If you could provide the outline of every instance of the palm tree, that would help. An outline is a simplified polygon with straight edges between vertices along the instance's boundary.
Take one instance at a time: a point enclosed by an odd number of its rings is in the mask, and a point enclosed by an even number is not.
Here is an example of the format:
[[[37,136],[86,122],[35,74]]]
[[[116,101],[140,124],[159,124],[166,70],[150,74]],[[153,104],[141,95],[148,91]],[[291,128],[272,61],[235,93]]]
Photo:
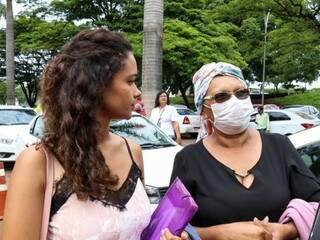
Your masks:
[[[144,11],[144,33],[143,48],[142,71],[142,90],[143,98],[147,112],[150,112],[153,106],[156,94],[161,89],[162,81],[162,46],[163,24],[163,0],[145,0]]]
[[[6,69],[7,91],[7,104],[10,105],[14,105],[15,103],[15,96],[14,89],[15,91],[14,72],[14,67],[15,69],[14,62],[14,22],[12,6],[12,0],[7,0],[6,11]]]

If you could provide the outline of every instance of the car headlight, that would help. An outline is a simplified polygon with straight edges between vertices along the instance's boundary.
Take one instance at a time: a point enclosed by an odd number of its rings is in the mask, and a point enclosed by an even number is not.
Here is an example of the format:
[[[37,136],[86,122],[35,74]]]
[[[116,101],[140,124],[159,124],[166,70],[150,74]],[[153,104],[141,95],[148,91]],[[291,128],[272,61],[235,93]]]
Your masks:
[[[156,187],[146,185],[145,190],[146,188],[146,192],[148,196],[149,200],[151,204],[158,204],[160,202],[161,196],[159,189]]]
[[[14,141],[15,140],[11,138],[1,137],[0,138],[0,143],[5,144],[12,144]]]

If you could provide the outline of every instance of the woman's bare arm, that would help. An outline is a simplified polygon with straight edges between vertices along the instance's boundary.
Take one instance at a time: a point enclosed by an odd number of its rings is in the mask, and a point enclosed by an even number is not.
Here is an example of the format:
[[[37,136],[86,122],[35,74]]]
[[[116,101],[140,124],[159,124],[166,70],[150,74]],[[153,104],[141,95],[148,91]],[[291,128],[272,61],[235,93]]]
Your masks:
[[[179,124],[177,121],[173,121],[175,122],[172,122],[172,126],[174,130],[176,137],[176,142],[179,144],[181,144],[181,135],[180,131]]]
[[[40,235],[45,186],[46,170],[46,162],[45,155],[42,149],[36,150],[36,146],[31,146],[21,153],[16,161],[10,180],[6,201],[3,231],[3,240],[38,240]]]

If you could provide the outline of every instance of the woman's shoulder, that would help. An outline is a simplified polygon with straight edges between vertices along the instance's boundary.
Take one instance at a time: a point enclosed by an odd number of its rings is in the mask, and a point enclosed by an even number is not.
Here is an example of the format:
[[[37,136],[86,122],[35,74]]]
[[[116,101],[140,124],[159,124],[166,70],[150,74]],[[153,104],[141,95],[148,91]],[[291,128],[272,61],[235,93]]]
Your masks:
[[[155,107],[150,111],[152,112],[156,112],[159,108],[160,107]]]
[[[30,146],[20,153],[20,154],[16,160],[12,175],[19,177],[26,178],[33,178],[35,182],[36,182],[44,186],[45,182],[46,174],[46,157],[45,153],[41,144],[35,144]]]
[[[179,157],[183,157],[185,159],[190,159],[190,161],[196,160],[198,158],[202,156],[202,154],[199,154],[203,152],[203,143],[201,139],[200,141],[199,141],[195,143],[190,144],[186,146],[177,153],[178,158]]]
[[[170,105],[166,105],[165,109],[166,107],[166,110],[175,111],[176,111],[176,108],[174,106]]]
[[[289,140],[290,141],[287,136],[276,133],[261,133],[262,138],[264,141],[265,145],[269,146],[272,145],[278,145],[278,147],[280,143],[280,145],[287,144]]]
[[[119,146],[119,150],[124,150],[128,148],[128,151],[131,152],[133,160],[139,167],[140,168],[142,168],[143,165],[142,152],[140,145],[133,141],[127,138],[121,137],[115,134],[112,134],[114,144],[115,143]]]
[[[46,165],[46,157],[45,152],[43,148],[42,144],[33,144],[21,152],[17,159],[15,164],[26,165],[24,166],[35,167],[39,167],[36,169],[47,166]]]

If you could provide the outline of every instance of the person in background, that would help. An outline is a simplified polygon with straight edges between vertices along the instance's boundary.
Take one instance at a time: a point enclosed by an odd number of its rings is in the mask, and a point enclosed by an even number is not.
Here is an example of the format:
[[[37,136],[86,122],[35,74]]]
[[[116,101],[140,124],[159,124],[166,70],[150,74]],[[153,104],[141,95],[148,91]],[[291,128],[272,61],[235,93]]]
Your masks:
[[[256,125],[256,129],[261,132],[269,132],[270,130],[270,124],[269,117],[268,113],[264,112],[264,108],[263,106],[259,106],[258,109],[258,113],[256,115],[255,119]]]
[[[154,108],[152,109],[150,117],[150,120],[162,129],[166,134],[172,138],[179,144],[181,144],[181,137],[178,120],[178,114],[176,110],[173,106],[170,105],[170,100],[168,95],[165,91],[161,91],[156,95]]]
[[[121,34],[100,28],[80,32],[55,56],[46,69],[43,77],[41,87],[44,127],[44,134],[40,143],[31,146],[21,153],[17,159],[11,177],[6,202],[2,240],[31,240],[58,239],[79,240],[92,239],[115,240],[139,240],[142,232],[149,222],[152,212],[144,186],[144,179],[142,153],[139,145],[131,141],[111,133],[108,127],[111,119],[129,119],[134,108],[135,99],[142,93],[136,87],[135,80],[137,73],[137,65],[130,44]],[[46,162],[53,164],[53,193],[50,209],[44,209],[44,203],[46,184]],[[50,217],[47,231],[41,231],[43,210],[48,210]],[[177,240],[188,238],[184,232],[182,238],[172,235],[168,230],[164,230],[161,240]]]
[[[143,101],[142,100],[141,96],[139,96],[138,98],[137,96],[134,107],[134,111],[146,117],[146,115],[147,115],[145,110]]]
[[[207,122],[208,134],[205,138],[194,144],[186,146],[176,155],[171,178],[171,183],[177,176],[183,182],[198,205],[198,211],[190,222],[203,240],[281,240],[294,239],[299,235],[295,222],[291,219],[278,223],[288,204],[296,198],[307,202],[320,202],[320,183],[304,163],[290,141],[286,136],[260,132],[253,128],[249,128],[250,117],[254,110],[250,98],[250,93],[239,68],[231,64],[220,62],[203,65],[196,73],[193,78],[195,97],[195,104],[198,111]]]

